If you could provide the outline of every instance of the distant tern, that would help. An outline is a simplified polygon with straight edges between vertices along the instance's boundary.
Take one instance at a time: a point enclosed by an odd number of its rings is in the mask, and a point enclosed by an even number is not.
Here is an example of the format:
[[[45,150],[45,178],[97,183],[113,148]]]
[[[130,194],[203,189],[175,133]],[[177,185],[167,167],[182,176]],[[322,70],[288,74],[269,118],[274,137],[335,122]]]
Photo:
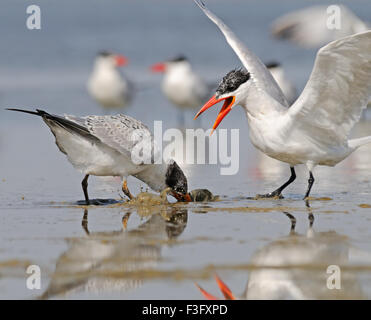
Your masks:
[[[284,70],[280,63],[272,61],[272,62],[265,63],[265,64],[267,68],[271,73],[273,77],[281,89],[283,93],[287,99],[289,103],[293,103],[297,97],[296,94],[296,89],[292,82],[288,79]]]
[[[171,103],[182,110],[182,112],[187,109],[194,109],[200,106],[206,99],[210,98],[211,90],[211,86],[194,71],[188,59],[185,56],[181,55],[173,59],[163,62],[157,63],[151,66],[152,72],[161,72],[165,74],[162,83],[162,90],[164,94]],[[183,112],[182,115],[182,122],[184,122]]]
[[[123,178],[122,190],[128,198],[133,199],[127,185],[127,176],[133,176],[144,182],[152,189],[159,192],[167,188],[171,189],[170,194],[180,201],[192,201],[188,192],[187,178],[176,162],[171,159],[160,164],[141,163],[134,157],[132,150],[141,140],[132,138],[136,134],[146,137],[152,137],[150,130],[141,122],[126,115],[77,117],[72,115],[57,116],[41,110],[31,111],[12,108],[8,110],[28,113],[34,115],[40,116],[48,126],[55,137],[59,150],[66,155],[68,160],[74,167],[85,175],[82,184],[86,204],[90,204],[88,193],[88,175],[103,176],[119,176]]]
[[[280,197],[283,190],[296,179],[294,166],[304,163],[309,171],[308,187],[304,199],[308,197],[314,182],[313,169],[318,165],[334,166],[348,156],[359,147],[371,141],[371,136],[355,139],[348,139],[350,131],[359,119],[371,96],[371,30],[332,42],[319,50],[316,59],[312,73],[302,93],[290,108],[286,98],[268,70],[258,57],[251,52],[220,19],[207,9],[202,1],[193,0],[218,27],[243,64],[246,69],[232,70],[222,80],[214,95],[201,109],[195,118],[218,102],[225,101],[214,124],[214,130],[235,105],[240,105],[245,109],[249,125],[250,138],[254,146],[267,155],[290,165],[291,173],[289,180],[276,190],[260,197]]]
[[[90,94],[103,108],[110,109],[124,108],[131,103],[134,89],[132,84],[118,69],[118,67],[122,67],[128,63],[128,59],[121,55],[115,54],[105,51],[98,54],[95,60],[93,70],[88,80],[87,88]]]
[[[369,23],[363,21],[358,17],[347,7],[343,5],[334,5],[333,7],[338,9],[339,17],[334,16],[336,11],[330,10],[331,6],[325,5],[317,5],[287,13],[274,21],[272,25],[272,34],[277,38],[282,39],[286,39],[300,46],[308,48],[317,48],[330,42],[353,34],[363,32],[370,29]],[[337,27],[334,23],[335,18],[339,19]]]

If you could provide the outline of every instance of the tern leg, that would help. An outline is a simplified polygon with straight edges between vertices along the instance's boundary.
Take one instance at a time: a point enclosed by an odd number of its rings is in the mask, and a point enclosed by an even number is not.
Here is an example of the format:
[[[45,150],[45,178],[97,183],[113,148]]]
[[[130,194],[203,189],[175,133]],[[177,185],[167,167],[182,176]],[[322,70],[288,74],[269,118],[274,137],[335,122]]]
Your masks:
[[[134,197],[130,192],[127,185],[127,180],[125,179],[123,179],[123,182],[122,189],[123,192],[131,201]]]
[[[305,203],[308,210],[308,217],[309,223],[309,227],[312,228],[313,224],[315,219],[311,209],[310,204],[308,199],[306,199]]]
[[[82,181],[82,186],[85,198],[86,204],[87,205],[91,204],[90,203],[89,197],[88,194],[88,189],[87,191],[88,185],[88,180],[89,174],[87,174]]]
[[[131,212],[127,212],[122,219],[122,222],[123,230],[126,230],[127,228],[127,224],[131,214]]]
[[[178,122],[181,127],[181,128],[185,128],[185,113],[184,115],[185,111],[182,109],[181,108],[178,112]]]
[[[308,186],[307,191],[305,195],[304,199],[308,198],[312,187],[315,180],[311,171],[309,171],[310,175],[309,179],[308,180]]]
[[[288,212],[283,212],[290,220],[291,224],[290,233],[295,233],[296,222],[296,218],[291,214]]]
[[[90,233],[88,227],[88,210],[86,209],[85,208],[83,217],[82,222],[82,226],[86,234],[89,235]]]
[[[270,198],[278,196],[279,197],[281,196],[281,192],[296,179],[296,175],[294,167],[290,167],[291,173],[291,175],[288,181],[286,182],[281,186],[277,189],[270,193],[261,195],[258,195],[258,197],[266,198]]]

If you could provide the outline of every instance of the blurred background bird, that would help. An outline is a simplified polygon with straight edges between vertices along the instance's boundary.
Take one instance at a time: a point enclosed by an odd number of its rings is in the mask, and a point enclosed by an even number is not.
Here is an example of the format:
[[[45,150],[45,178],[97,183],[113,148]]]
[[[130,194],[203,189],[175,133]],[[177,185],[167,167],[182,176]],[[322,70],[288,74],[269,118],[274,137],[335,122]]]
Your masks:
[[[273,61],[265,64],[267,68],[271,73],[273,77],[281,89],[289,103],[292,104],[295,100],[297,97],[297,93],[296,89],[294,85],[288,78],[283,68],[280,63]]]
[[[288,40],[300,46],[307,48],[318,48],[330,42],[350,35],[368,30],[371,27],[364,21],[363,21],[347,7],[343,5],[317,5],[290,12],[280,17],[273,22],[271,31],[274,37],[279,39]],[[339,28],[336,28],[335,19],[339,13]],[[330,29],[329,25],[333,26]]]
[[[127,65],[128,59],[122,55],[116,54],[107,51],[103,51],[97,54],[94,64],[93,70],[88,81],[87,87],[90,94],[101,106],[107,110],[114,109],[123,108],[129,105],[131,102],[133,94],[133,86],[129,80],[120,72],[118,68]]]
[[[335,4],[337,5],[316,5],[289,12],[278,18],[272,23],[271,32],[274,37],[281,40],[287,40],[294,44],[307,49],[318,48],[332,41],[357,33],[369,30],[371,26],[369,22],[364,21],[355,14],[351,9],[344,5]],[[276,78],[272,72],[275,79],[279,85],[290,103],[295,102],[286,95],[285,89]],[[369,101],[368,105],[369,109],[371,105]],[[365,111],[362,116],[365,117]]]
[[[167,99],[174,105],[180,109],[179,114],[179,125],[185,128],[185,110],[190,109],[195,109],[204,103],[210,96],[212,88],[216,86],[213,84],[209,84],[200,77],[193,69],[190,63],[186,57],[181,55],[173,59],[163,62],[157,63],[151,66],[151,71],[164,73],[162,84],[162,90]]]

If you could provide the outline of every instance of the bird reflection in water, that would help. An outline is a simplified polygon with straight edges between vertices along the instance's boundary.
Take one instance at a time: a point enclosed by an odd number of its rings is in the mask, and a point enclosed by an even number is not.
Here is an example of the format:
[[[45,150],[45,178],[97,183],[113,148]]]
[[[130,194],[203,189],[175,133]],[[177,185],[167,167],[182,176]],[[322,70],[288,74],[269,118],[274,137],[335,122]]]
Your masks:
[[[355,299],[365,298],[355,272],[348,268],[351,262],[350,258],[353,248],[349,245],[347,237],[341,235],[333,231],[315,232],[313,227],[314,216],[309,206],[308,208],[309,227],[306,234],[300,234],[295,231],[296,221],[295,217],[287,211],[283,213],[290,219],[291,225],[289,235],[272,242],[258,250],[249,261],[249,275],[246,288],[243,294],[239,296],[234,295],[225,283],[216,275],[216,281],[225,299]],[[326,271],[330,265],[339,266],[341,271],[341,286],[340,290],[327,288],[327,282],[330,275]],[[208,299],[218,299],[218,298],[197,285],[204,297]]]
[[[79,238],[69,239],[69,248],[58,258],[55,270],[52,276],[48,287],[40,298],[46,299],[59,295],[67,295],[90,293],[94,293],[98,295],[116,292],[121,294],[141,286],[145,277],[150,277],[151,273],[161,258],[161,250],[163,245],[172,241],[182,234],[187,224],[188,214],[187,209],[172,207],[166,210],[142,217],[147,219],[135,229],[127,230],[128,219],[132,213],[128,212],[123,216],[120,230],[105,232],[91,232],[88,223],[88,210],[85,208],[82,223],[82,227],[86,234],[86,238]]]

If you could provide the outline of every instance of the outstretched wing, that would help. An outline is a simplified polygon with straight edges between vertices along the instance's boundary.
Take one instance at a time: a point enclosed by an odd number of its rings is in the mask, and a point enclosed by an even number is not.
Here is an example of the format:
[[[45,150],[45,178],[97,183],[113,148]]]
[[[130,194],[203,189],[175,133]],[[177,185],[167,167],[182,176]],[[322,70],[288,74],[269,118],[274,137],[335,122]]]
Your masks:
[[[105,116],[96,116],[94,115],[80,118],[78,117],[66,115],[66,119],[70,120],[87,128],[91,135],[95,136],[97,138],[103,143],[129,158],[137,164],[143,164],[143,155],[137,155],[133,150],[140,142],[151,158],[150,161],[153,157],[152,152],[152,145],[153,137],[151,132],[145,124],[131,117],[125,115]]]
[[[284,95],[276,82],[273,78],[271,74],[257,56],[250,51],[236,36],[224,22],[209,10],[201,0],[193,0],[198,5],[208,18],[216,24],[223,34],[227,41],[241,61],[244,66],[249,73],[257,88],[262,90],[262,94],[267,94],[284,106],[288,106],[288,103]]]
[[[310,135],[319,139],[331,141],[333,145],[346,144],[350,131],[354,125],[360,118],[362,111],[366,107],[371,95],[371,31],[367,31],[332,42],[319,50],[316,59],[312,73],[302,93],[287,113],[291,120],[291,126],[310,131]]]

